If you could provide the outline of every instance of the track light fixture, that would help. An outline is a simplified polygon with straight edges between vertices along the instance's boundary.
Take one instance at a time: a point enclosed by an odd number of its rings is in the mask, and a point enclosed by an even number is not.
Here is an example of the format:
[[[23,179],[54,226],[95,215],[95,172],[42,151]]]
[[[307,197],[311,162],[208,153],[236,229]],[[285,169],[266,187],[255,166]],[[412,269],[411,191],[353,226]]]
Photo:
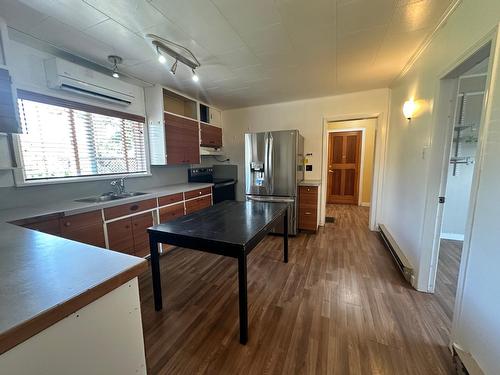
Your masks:
[[[120,76],[118,72],[118,64],[121,64],[123,60],[120,56],[113,55],[109,55],[108,57],[108,61],[113,64],[112,71],[112,77],[116,78],[120,78]]]
[[[178,59],[177,61],[176,59],[170,70],[170,73],[173,75],[177,74],[176,73],[178,63]]]
[[[202,65],[195,56],[188,48],[166,39],[153,34],[148,34],[144,36],[150,39],[152,44],[156,51],[158,56],[158,61],[163,64],[165,64],[167,60],[164,55],[170,55],[175,61],[170,70],[171,74],[175,75],[179,62],[187,66],[192,72],[192,79],[195,83],[199,81],[199,77],[196,72],[196,69]]]

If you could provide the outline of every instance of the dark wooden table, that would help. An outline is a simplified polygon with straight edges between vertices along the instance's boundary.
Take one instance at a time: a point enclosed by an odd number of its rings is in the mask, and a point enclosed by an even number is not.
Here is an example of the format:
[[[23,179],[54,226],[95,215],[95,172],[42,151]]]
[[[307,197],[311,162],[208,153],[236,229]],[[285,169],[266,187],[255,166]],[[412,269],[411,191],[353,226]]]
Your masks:
[[[163,243],[202,251],[235,258],[238,259],[239,306],[240,322],[240,343],[246,344],[248,337],[247,269],[247,256],[274,227],[282,219],[284,224],[284,262],[288,263],[288,220],[287,203],[245,202],[226,201],[213,206],[164,224],[159,224],[148,229],[150,242],[152,279],[153,285],[155,311],[162,310],[162,296],[158,249],[158,244]]]

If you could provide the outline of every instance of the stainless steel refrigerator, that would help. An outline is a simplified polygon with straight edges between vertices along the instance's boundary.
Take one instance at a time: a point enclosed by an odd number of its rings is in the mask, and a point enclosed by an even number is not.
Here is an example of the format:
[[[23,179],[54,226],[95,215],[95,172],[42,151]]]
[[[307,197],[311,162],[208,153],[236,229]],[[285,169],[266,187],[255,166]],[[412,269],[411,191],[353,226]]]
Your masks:
[[[273,202],[285,202],[289,204],[289,233],[293,235],[297,234],[297,184],[304,179],[303,155],[303,139],[298,130],[288,130],[284,131],[277,131],[245,134],[245,172],[246,200]],[[276,233],[283,233],[283,224],[274,229]]]

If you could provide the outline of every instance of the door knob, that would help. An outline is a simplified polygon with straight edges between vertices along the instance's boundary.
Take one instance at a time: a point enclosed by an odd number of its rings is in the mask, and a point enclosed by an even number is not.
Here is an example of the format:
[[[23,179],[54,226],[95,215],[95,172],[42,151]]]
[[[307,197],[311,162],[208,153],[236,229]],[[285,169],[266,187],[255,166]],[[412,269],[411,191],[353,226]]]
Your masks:
[[[330,173],[331,173],[335,172],[332,170],[327,171]]]

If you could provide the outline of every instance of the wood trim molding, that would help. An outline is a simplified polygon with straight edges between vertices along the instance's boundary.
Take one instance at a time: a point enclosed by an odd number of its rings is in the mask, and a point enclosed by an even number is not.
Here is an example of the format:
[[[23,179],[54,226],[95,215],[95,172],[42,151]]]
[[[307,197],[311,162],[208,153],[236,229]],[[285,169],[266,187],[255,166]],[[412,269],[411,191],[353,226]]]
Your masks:
[[[142,123],[145,123],[145,117],[137,115],[101,107],[96,106],[73,101],[55,97],[37,93],[20,89],[18,89],[17,94],[18,98],[23,99],[44,103],[46,104],[59,106],[98,114],[125,119]]]
[[[0,355],[44,330],[73,313],[86,306],[127,282],[140,275],[148,269],[148,263],[145,259],[144,261],[114,276],[59,305],[57,305],[35,317],[5,332],[0,335]]]

